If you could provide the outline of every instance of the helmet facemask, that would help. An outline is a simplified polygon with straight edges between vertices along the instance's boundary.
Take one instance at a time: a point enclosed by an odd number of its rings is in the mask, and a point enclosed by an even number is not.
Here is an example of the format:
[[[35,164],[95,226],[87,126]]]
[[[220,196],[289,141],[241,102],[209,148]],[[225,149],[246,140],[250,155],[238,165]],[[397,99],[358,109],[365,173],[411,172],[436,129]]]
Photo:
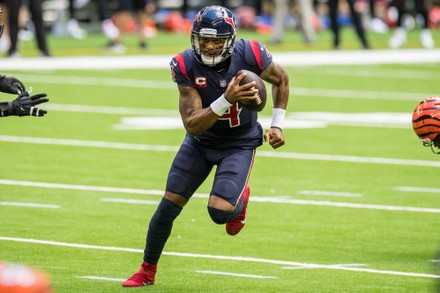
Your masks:
[[[231,46],[235,39],[235,35],[233,39],[232,38],[216,37],[206,36],[200,31],[199,35],[193,34],[191,38],[192,38],[192,43],[193,49],[197,55],[199,55],[201,60],[203,64],[210,66],[214,66],[220,63],[230,57],[234,48]],[[210,38],[219,40],[223,41],[223,46],[218,49],[213,49],[208,51],[203,49],[203,45],[201,45],[201,42],[209,42],[205,39],[210,39]]]

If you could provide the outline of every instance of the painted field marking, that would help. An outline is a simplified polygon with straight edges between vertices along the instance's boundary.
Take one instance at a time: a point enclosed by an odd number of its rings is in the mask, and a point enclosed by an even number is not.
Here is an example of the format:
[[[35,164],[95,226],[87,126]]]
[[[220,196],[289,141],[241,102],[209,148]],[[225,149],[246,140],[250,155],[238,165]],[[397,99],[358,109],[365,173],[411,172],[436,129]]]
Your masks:
[[[300,190],[298,193],[302,195],[308,195],[321,196],[340,197],[349,197],[358,198],[363,196],[363,195],[358,193],[342,192],[325,191],[315,190]]]
[[[365,204],[351,203],[341,202],[320,201],[308,200],[301,200],[280,198],[266,197],[255,196],[251,197],[251,201],[256,202],[260,202],[269,203],[267,202],[276,203],[302,205],[327,206],[349,208],[365,209],[380,210],[393,211],[410,212],[433,213],[440,213],[440,209],[436,208],[407,207],[403,206],[393,206],[385,205]]]
[[[238,277],[248,278],[263,279],[276,279],[280,277],[275,276],[268,276],[249,274],[244,274],[228,272],[213,271],[207,270],[197,270],[194,272],[199,273],[205,274],[220,275]]]
[[[127,115],[137,115],[159,117],[181,117],[178,110],[153,109],[133,108],[125,107],[103,106],[88,105],[68,104],[52,104],[45,105],[45,109],[50,110],[60,111],[67,112],[92,113],[98,114]]]
[[[257,151],[257,156],[263,157],[304,160],[327,161],[331,161],[355,163],[377,164],[394,165],[429,167],[440,167],[440,161],[429,161],[405,159],[370,157],[349,156],[341,155],[313,154],[286,152],[261,151]],[[147,151],[176,152],[179,147],[177,146],[151,145],[128,143],[123,143],[99,141],[93,141],[69,139],[40,138],[16,136],[0,135],[0,141],[19,143],[28,143],[50,145],[58,145],[80,147],[90,147],[116,149],[133,150]]]
[[[440,61],[440,50],[436,49],[416,49],[394,50],[384,49],[382,50],[365,50],[323,51],[302,52],[298,51],[293,54],[290,52],[272,52],[275,61],[283,66],[311,66],[334,65],[340,66],[345,65],[397,64],[404,64],[425,63],[432,64]],[[37,57],[25,58],[8,58],[2,61],[2,70],[27,70],[25,71],[35,70],[39,71],[46,70],[61,70],[72,69],[79,70],[94,69],[98,70],[131,69],[144,69],[148,68],[163,69],[169,69],[169,63],[173,56],[171,55],[146,55],[144,56],[79,56],[55,57],[47,59]]]
[[[89,77],[65,75],[66,76],[54,75],[47,75],[23,74],[19,76],[28,82],[75,85],[104,86],[109,86],[133,88],[176,90],[176,85],[170,80],[154,80],[126,78],[96,77]],[[432,93],[371,91],[366,90],[326,89],[295,87],[291,87],[289,91],[297,96],[313,96],[317,97],[353,99],[408,100],[414,101],[430,95]],[[429,79],[438,80],[438,77],[431,74],[421,74],[421,72],[408,72],[395,70],[388,74],[377,74],[382,71],[379,68],[369,72],[352,69],[338,69],[332,68],[331,70],[321,69],[319,74],[333,75],[345,75],[362,77],[364,76],[381,78],[382,79],[386,77],[392,78],[409,79],[420,79],[425,80]],[[145,98],[141,94],[139,97]]]
[[[77,185],[67,184],[53,183],[39,182],[21,181],[0,179],[0,185],[10,185],[30,187],[35,187],[55,189],[79,190],[84,191],[99,191],[103,192],[126,193],[131,194],[154,195],[163,195],[164,191],[156,190],[137,189],[129,188],[121,188],[98,186],[93,186]]]
[[[361,268],[337,266],[295,262],[290,261],[276,260],[248,257],[214,255],[190,253],[168,252],[164,250],[163,255],[193,258],[213,259],[222,260],[236,261],[271,264],[285,266],[312,266],[321,269],[327,269],[369,273],[389,275],[396,275],[412,277],[420,277],[425,278],[440,279],[440,275],[408,272],[381,270]],[[142,254],[144,249],[123,248],[119,247],[105,246],[91,245],[70,243],[54,241],[41,240],[25,238],[21,238],[0,236],[0,241],[6,241],[26,243],[30,243],[66,247],[86,249],[92,249],[110,251],[116,251],[136,253]]]
[[[83,279],[90,279],[95,280],[112,281],[123,282],[127,279],[117,278],[100,277],[96,276],[79,276],[76,278]]]
[[[440,75],[436,74],[428,73],[415,70],[407,70],[401,69],[397,70],[393,69],[375,68],[353,68],[335,67],[330,68],[326,68],[320,69],[319,74],[324,74],[334,76],[347,76],[354,77],[352,76],[363,77],[369,77],[381,79],[381,80],[385,78],[396,79],[396,78],[413,80],[417,79],[426,81],[427,80],[438,80],[440,77]]]
[[[251,200],[253,202],[290,204],[299,205],[327,206],[347,208],[367,209],[393,211],[413,212],[430,213],[440,213],[440,209],[436,208],[407,207],[403,206],[393,206],[369,204],[363,204],[340,202],[321,201],[309,200],[290,199],[290,196],[283,195],[278,197],[270,196],[253,196]],[[9,185],[31,187],[35,187],[55,189],[79,190],[86,191],[95,191],[121,193],[135,194],[150,195],[163,196],[164,190],[149,190],[125,188],[120,188],[100,186],[92,186],[76,185],[52,183],[40,182],[19,181],[13,180],[0,179],[0,185]],[[197,193],[192,196],[195,198],[208,198],[207,194]],[[127,199],[118,199],[120,201]]]
[[[371,112],[369,113],[348,113],[326,112],[294,112],[287,115],[284,124],[284,129],[298,129],[325,128],[333,125],[344,126],[388,128],[408,129],[412,127],[408,122],[408,113]],[[161,117],[153,116],[133,116],[120,118],[120,122],[112,126],[113,129],[122,131],[127,130],[142,130],[157,129],[167,130],[171,129],[180,130],[184,128],[182,120],[178,114],[174,116],[165,116]],[[262,115],[257,118],[263,128],[270,128],[272,117],[270,116]]]
[[[137,204],[152,205],[156,205],[160,202],[159,201],[149,200],[147,200],[129,199],[117,198],[101,198],[101,201],[104,202],[114,202],[118,203]]]
[[[312,265],[305,265],[303,266],[289,266],[281,267],[284,269],[314,269],[319,268]],[[365,264],[334,264],[336,265],[331,265],[329,266],[338,267],[357,267],[368,266]]]
[[[398,186],[396,187],[394,187],[393,190],[408,192],[414,192],[431,193],[440,193],[440,188],[436,188],[420,187],[399,186]]]
[[[0,202],[0,206],[12,206],[21,207],[40,208],[46,208],[57,209],[61,207],[62,206],[51,204],[43,204],[33,203],[15,202]]]

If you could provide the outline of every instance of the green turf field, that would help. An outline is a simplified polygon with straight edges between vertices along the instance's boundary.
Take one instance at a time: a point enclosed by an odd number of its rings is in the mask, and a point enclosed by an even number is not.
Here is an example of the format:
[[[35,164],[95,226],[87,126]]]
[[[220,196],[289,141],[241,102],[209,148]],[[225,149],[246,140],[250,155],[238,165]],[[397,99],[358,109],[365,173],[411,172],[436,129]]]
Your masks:
[[[148,223],[162,194],[169,166],[184,135],[177,109],[177,91],[167,69],[106,70],[8,71],[34,88],[34,93],[47,92],[51,101],[43,106],[50,112],[43,118],[4,118],[0,126],[0,147],[2,154],[0,173],[0,260],[34,266],[49,272],[55,292],[400,292],[434,292],[440,276],[434,260],[440,248],[440,157],[421,145],[411,128],[411,112],[422,98],[439,94],[439,64],[289,67],[291,94],[287,118],[293,126],[284,130],[287,145],[275,151],[265,144],[258,151],[250,182],[251,192],[246,228],[236,237],[227,236],[224,227],[211,222],[206,208],[212,177],[208,179],[178,218],[159,264],[155,286],[139,289],[123,289],[120,284],[140,267]],[[65,56],[60,39],[51,39],[54,56]],[[101,40],[97,37],[81,44],[90,55]],[[270,103],[261,115],[262,124],[271,114]],[[33,54],[27,42],[25,56]],[[176,49],[185,48],[186,44],[179,42]],[[177,53],[168,48],[161,53]]]

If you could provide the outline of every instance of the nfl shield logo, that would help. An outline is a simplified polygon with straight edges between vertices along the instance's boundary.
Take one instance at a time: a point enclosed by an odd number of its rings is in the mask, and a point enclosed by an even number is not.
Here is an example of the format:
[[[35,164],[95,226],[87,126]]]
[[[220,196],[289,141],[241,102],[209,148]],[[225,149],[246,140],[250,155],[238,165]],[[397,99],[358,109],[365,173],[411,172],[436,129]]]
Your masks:
[[[225,86],[226,88],[227,84],[226,80],[220,80],[219,82],[220,86],[224,88]]]

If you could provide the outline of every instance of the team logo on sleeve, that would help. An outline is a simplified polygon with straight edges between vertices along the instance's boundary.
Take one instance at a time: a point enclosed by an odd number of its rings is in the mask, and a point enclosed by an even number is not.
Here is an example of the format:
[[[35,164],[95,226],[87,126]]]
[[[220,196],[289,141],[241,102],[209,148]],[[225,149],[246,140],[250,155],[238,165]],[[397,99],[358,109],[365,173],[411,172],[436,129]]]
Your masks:
[[[174,82],[176,82],[176,75],[174,70],[174,66],[170,66],[171,75]]]
[[[265,52],[267,57],[270,58],[271,55],[267,49],[266,46],[265,46],[261,44],[259,44],[260,50],[263,52]]]

